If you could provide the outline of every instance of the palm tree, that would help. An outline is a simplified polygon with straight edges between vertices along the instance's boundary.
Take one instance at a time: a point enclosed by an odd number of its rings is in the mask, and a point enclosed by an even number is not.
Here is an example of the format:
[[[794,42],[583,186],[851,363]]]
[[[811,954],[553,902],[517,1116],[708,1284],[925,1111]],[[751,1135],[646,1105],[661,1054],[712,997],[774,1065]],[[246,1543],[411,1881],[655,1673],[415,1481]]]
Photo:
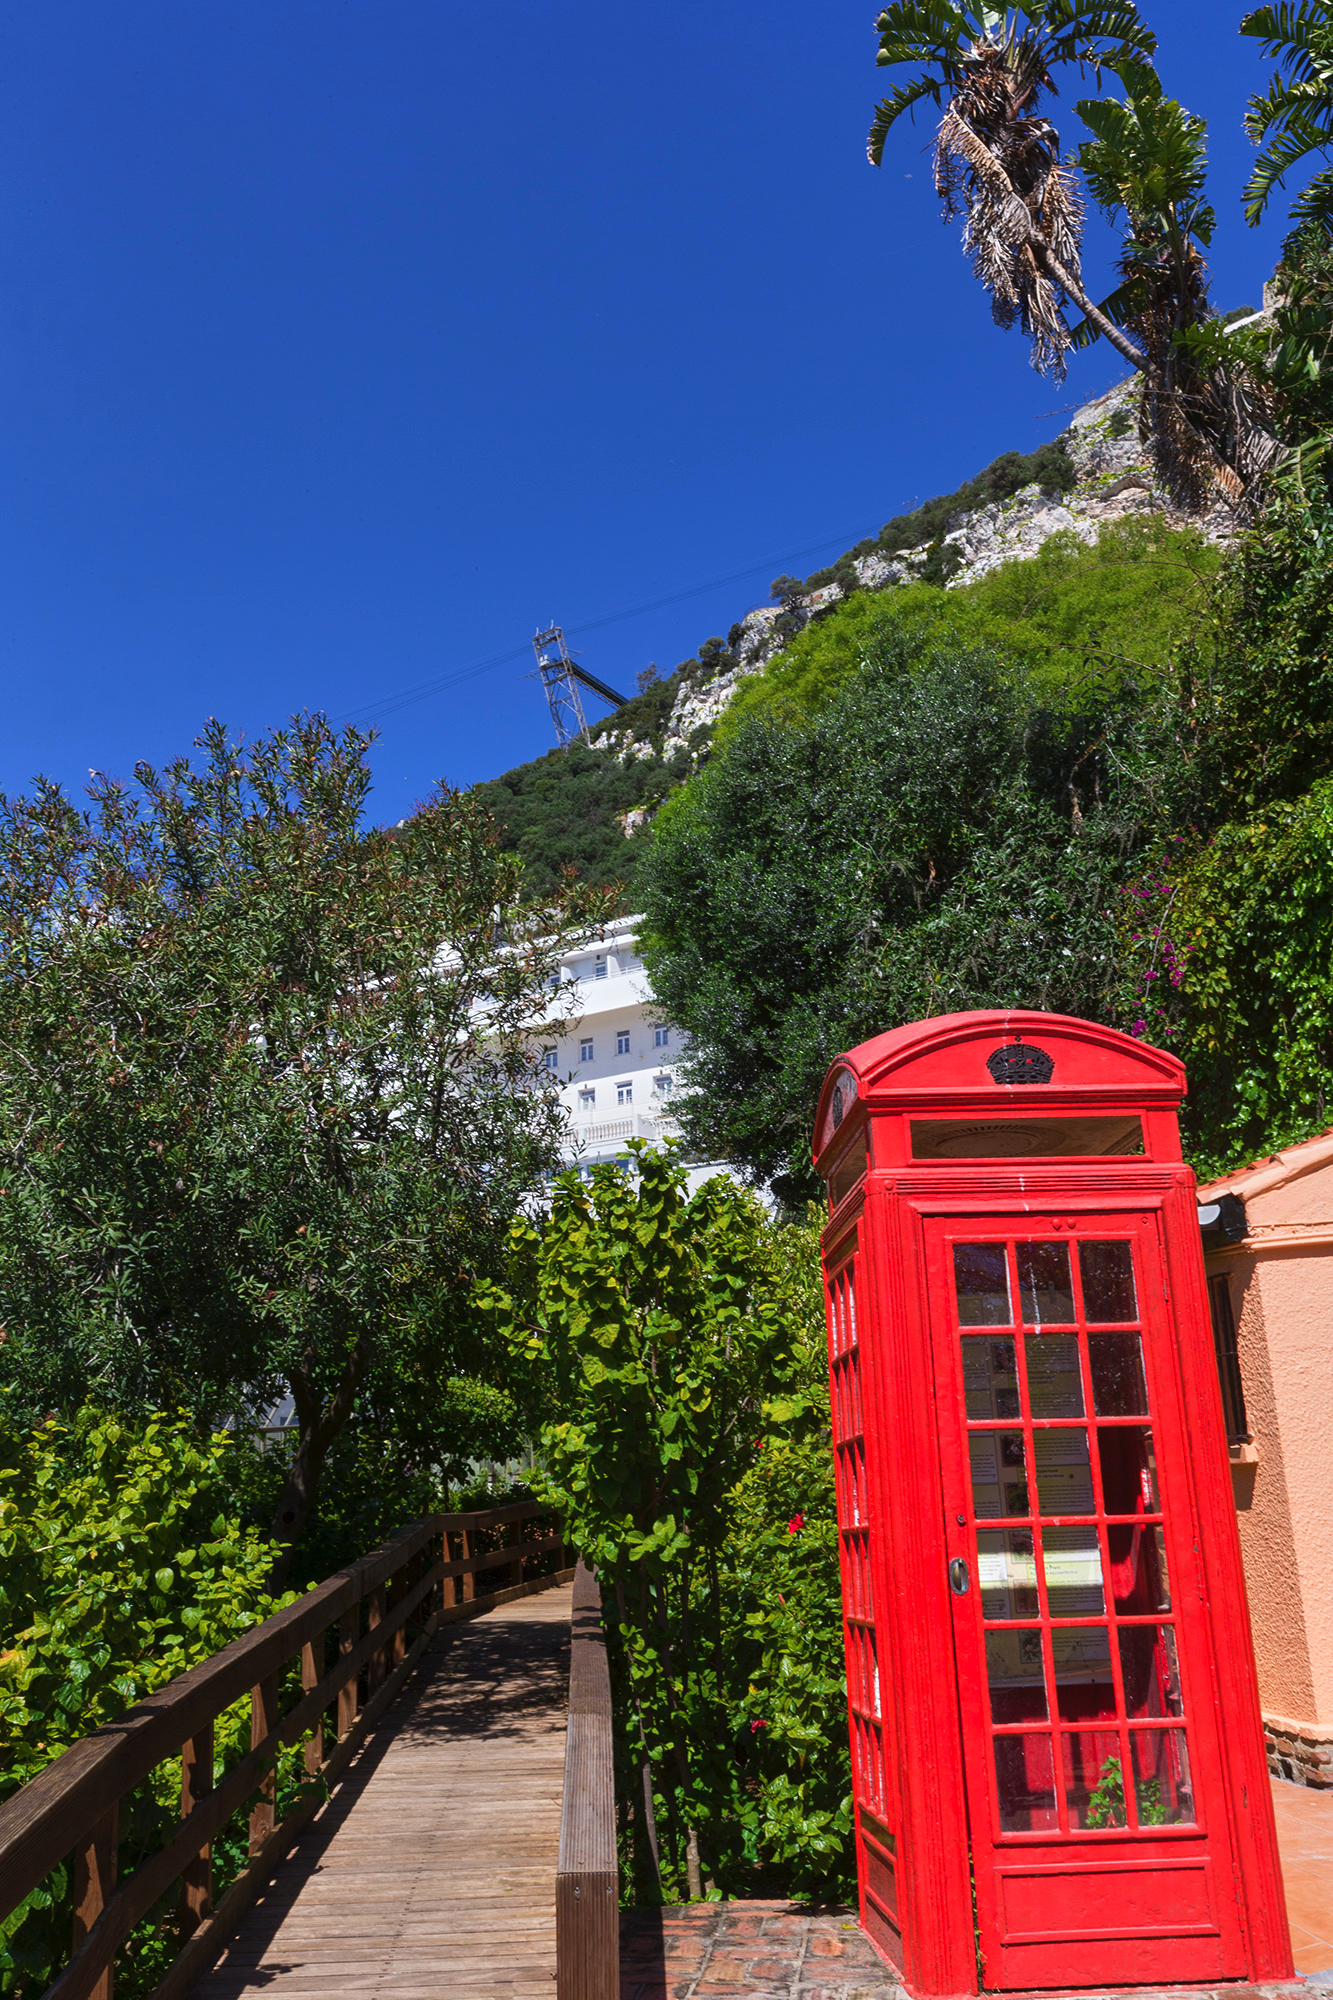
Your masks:
[[[1256,144],[1270,143],[1257,160],[1244,193],[1247,221],[1257,225],[1275,187],[1284,186],[1287,173],[1314,154],[1326,155],[1333,140],[1333,9],[1328,0],[1299,0],[1299,4],[1266,5],[1254,10],[1241,21],[1240,33],[1262,40],[1266,56],[1279,58],[1266,95],[1251,98],[1245,121],[1247,133]],[[1293,205],[1292,218],[1298,227],[1311,224],[1326,238],[1333,238],[1333,168],[1325,166]]]
[[[1109,98],[1083,100],[1074,108],[1095,136],[1079,148],[1079,160],[1088,188],[1109,219],[1126,218],[1118,289],[1100,305],[1101,314],[1129,332],[1145,360],[1139,429],[1166,486],[1179,503],[1198,509],[1218,485],[1233,504],[1241,504],[1271,466],[1280,449],[1270,430],[1272,396],[1227,361],[1226,337],[1210,306],[1203,249],[1211,242],[1216,217],[1206,198],[1206,123],[1164,95],[1153,70],[1126,71],[1134,87],[1123,103]],[[1072,344],[1083,347],[1099,337],[1103,328],[1089,317],[1072,331]]]
[[[879,65],[924,64],[923,72],[878,104],[867,144],[871,162],[880,165],[887,135],[898,119],[928,97],[943,111],[935,146],[935,181],[948,215],[965,214],[964,243],[1000,326],[1018,325],[1031,338],[1034,366],[1059,375],[1070,340],[1063,309],[1070,299],[1126,359],[1141,369],[1146,359],[1122,330],[1090,301],[1082,288],[1080,265],[1083,207],[1076,186],[1061,163],[1059,134],[1039,109],[1042,93],[1057,94],[1052,71],[1070,63],[1099,74],[1149,60],[1157,43],[1130,0],[1025,0],[998,9],[980,0],[893,0],[878,17]]]

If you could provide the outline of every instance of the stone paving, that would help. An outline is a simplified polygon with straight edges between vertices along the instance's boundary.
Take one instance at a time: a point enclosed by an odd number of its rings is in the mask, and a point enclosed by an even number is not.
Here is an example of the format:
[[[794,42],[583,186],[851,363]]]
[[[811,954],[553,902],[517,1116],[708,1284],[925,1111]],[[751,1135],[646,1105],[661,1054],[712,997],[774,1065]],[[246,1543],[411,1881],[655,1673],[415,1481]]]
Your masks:
[[[621,2000],[747,2000],[863,2000],[903,2000],[902,1990],[859,1928],[854,1911],[836,1910],[812,1915],[785,1902],[747,1901],[726,1903],[706,1903],[627,1913],[622,1919]]]

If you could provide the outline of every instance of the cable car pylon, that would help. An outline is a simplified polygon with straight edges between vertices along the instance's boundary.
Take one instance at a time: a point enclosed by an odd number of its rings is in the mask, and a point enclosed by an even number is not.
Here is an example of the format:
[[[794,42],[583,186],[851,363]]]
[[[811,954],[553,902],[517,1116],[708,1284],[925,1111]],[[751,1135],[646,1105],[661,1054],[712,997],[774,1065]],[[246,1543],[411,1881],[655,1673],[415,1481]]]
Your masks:
[[[588,725],[584,712],[580,687],[585,687],[614,709],[623,706],[627,699],[579,665],[568,652],[562,629],[554,625],[535,634],[532,642],[539,675],[546,693],[559,748],[565,750],[576,740],[587,741]]]

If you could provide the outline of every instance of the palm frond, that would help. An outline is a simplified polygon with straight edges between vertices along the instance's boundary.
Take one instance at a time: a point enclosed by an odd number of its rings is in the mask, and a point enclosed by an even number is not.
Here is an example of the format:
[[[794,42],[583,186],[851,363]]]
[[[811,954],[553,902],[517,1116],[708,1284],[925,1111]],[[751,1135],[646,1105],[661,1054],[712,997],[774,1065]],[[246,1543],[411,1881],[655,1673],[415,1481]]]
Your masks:
[[[890,130],[902,115],[914,112],[914,107],[926,97],[932,97],[937,107],[941,101],[942,86],[939,80],[926,73],[915,79],[911,84],[903,85],[877,105],[867,140],[867,155],[871,163],[878,166],[882,163],[883,148]]]
[[[977,26],[966,10],[947,0],[893,0],[879,15],[874,26],[881,39],[876,61],[882,66],[903,62],[961,62],[966,45],[977,38]]]
[[[1292,118],[1279,136],[1256,160],[1249,180],[1243,192],[1246,220],[1253,225],[1258,223],[1275,188],[1283,186],[1288,172],[1314,152],[1322,150],[1328,143],[1328,135],[1307,120]]]
[[[1265,57],[1279,56],[1290,65],[1298,65],[1306,54],[1328,54],[1333,31],[1333,12],[1325,0],[1300,0],[1296,6],[1284,0],[1284,4],[1260,6],[1242,18],[1239,33],[1263,41]]]
[[[1018,10],[1040,28],[1049,43],[1050,61],[1086,61],[1096,67],[1099,61],[1109,62],[1112,54],[1120,61],[1134,56],[1146,61],[1155,53],[1158,39],[1139,14],[1135,0],[1033,0]],[[1100,57],[1093,44],[1106,45]]]
[[[1292,205],[1292,220],[1298,227],[1313,224],[1320,228],[1326,236],[1333,235],[1333,167],[1322,169]]]
[[[1270,130],[1324,109],[1326,116],[1330,105],[1329,85],[1316,79],[1287,83],[1274,76],[1268,92],[1251,96],[1243,121],[1247,135],[1257,144],[1266,138]]]

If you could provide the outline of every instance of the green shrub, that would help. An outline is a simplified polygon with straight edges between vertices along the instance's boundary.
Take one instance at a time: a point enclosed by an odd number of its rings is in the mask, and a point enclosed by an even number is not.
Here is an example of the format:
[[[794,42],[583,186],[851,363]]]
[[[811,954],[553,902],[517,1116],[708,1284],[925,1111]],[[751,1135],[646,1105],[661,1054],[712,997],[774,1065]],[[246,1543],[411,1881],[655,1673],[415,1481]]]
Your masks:
[[[1049,538],[1035,557],[1008,561],[977,582],[944,591],[919,583],[855,594],[816,619],[739,692],[718,728],[717,743],[722,749],[747,717],[769,709],[787,715],[814,715],[866,665],[899,649],[921,652],[943,644],[992,648],[1004,661],[1015,686],[1032,689],[1034,697],[1063,706],[1077,700],[1084,682],[1166,671],[1176,645],[1204,632],[1211,613],[1211,590],[1222,558],[1195,530],[1171,529],[1154,516],[1134,516],[1104,526],[1092,547],[1068,530]]]
[[[12,1794],[76,1741],[216,1651],[292,1599],[271,1597],[266,1581],[278,1550],[259,1534],[240,1525],[228,1502],[234,1443],[221,1433],[199,1442],[186,1421],[158,1413],[133,1423],[89,1406],[66,1425],[53,1419],[31,1432],[0,1422],[0,1799]],[[43,1991],[69,1953],[73,1884],[63,1867],[0,1926],[0,1991],[22,1995]],[[176,1757],[121,1803],[119,1868],[123,1875],[169,1837],[179,1819],[180,1761]],[[174,1950],[174,1891],[128,1941],[118,1965],[118,1991],[127,1997],[152,1990]],[[249,1752],[249,1699],[218,1719],[215,1752],[220,1770]],[[219,1887],[244,1863],[244,1842],[235,1834],[214,1849]],[[294,1751],[279,1770],[281,1789],[296,1783]]]

